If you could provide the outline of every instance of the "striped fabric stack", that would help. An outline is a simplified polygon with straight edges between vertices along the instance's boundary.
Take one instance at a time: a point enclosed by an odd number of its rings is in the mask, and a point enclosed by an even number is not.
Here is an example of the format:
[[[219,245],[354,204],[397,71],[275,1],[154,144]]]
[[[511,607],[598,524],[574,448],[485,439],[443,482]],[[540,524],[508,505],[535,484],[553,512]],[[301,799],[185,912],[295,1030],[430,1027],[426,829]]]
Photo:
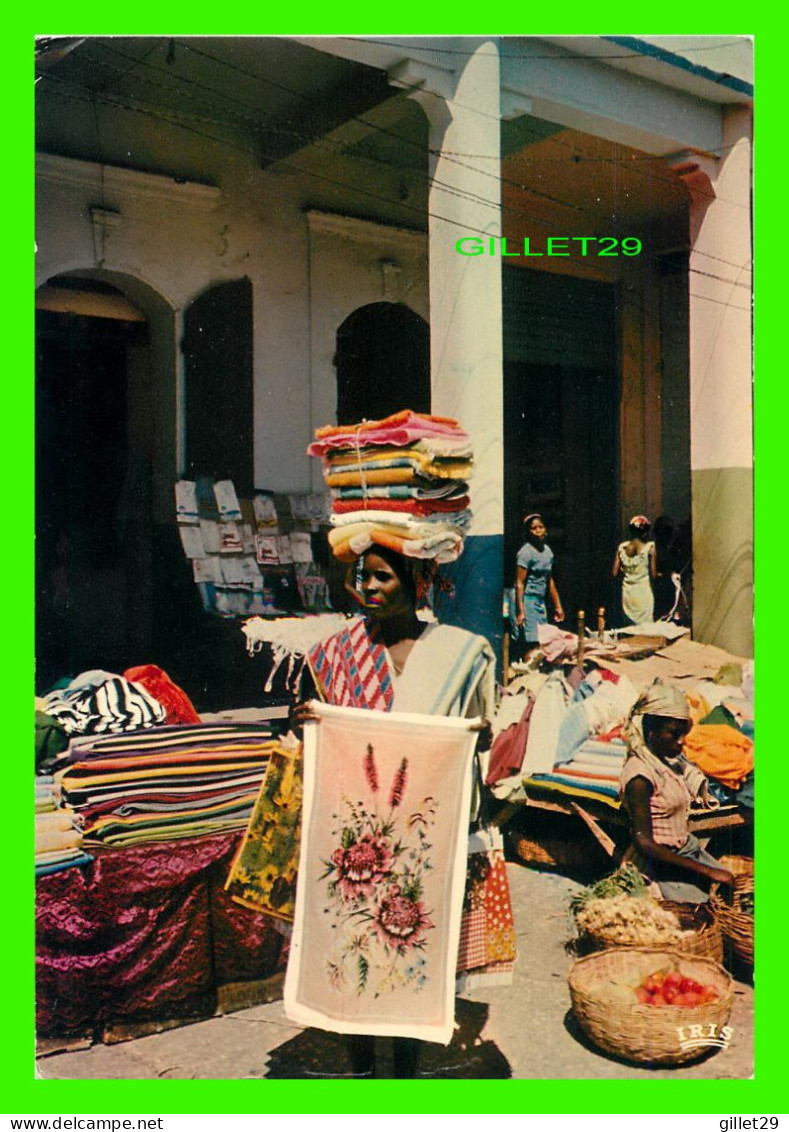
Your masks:
[[[572,760],[556,766],[550,774],[534,774],[523,780],[523,786],[550,789],[576,797],[595,799],[615,808],[620,807],[620,777],[627,750],[626,743],[620,739],[606,741],[590,738],[575,751]]]
[[[328,537],[335,557],[349,563],[374,544],[386,546],[407,556],[449,562],[458,557],[470,519],[468,481],[472,471],[472,451],[470,438],[454,419],[419,414],[406,410],[378,421],[367,421],[355,426],[326,427],[316,430],[316,438],[307,451],[310,455],[322,457],[325,483],[331,489],[333,529]]]
[[[84,821],[84,839],[116,847],[187,838],[245,828],[258,795],[274,744],[269,725],[224,723],[171,726],[121,735],[73,739],[64,757],[67,765],[55,773],[67,801]]]

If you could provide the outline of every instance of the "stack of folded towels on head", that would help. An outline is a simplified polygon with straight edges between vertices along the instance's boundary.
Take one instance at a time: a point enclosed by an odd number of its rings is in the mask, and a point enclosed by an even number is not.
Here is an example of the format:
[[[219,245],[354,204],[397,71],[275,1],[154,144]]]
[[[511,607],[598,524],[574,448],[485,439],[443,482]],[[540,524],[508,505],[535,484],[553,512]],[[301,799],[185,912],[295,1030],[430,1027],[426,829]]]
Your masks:
[[[472,471],[472,449],[469,435],[453,419],[419,414],[405,410],[378,421],[366,421],[358,425],[330,426],[318,429],[308,454],[322,457],[324,478],[332,493],[332,530],[328,536],[335,557],[350,563],[375,543],[411,557],[450,562],[458,557],[470,519],[468,481]]]

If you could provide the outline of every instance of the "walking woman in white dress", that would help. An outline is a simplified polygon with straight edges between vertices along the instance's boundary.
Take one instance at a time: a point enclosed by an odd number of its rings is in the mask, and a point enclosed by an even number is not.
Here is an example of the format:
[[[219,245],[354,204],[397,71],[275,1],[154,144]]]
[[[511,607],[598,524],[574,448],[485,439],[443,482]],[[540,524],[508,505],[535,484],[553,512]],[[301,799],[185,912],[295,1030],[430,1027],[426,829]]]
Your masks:
[[[618,546],[612,569],[614,579],[621,574],[622,582],[621,601],[623,614],[628,624],[642,624],[654,621],[654,598],[652,582],[656,575],[656,551],[654,542],[649,540],[650,522],[644,515],[637,515],[630,520],[629,527],[630,539],[623,542]]]

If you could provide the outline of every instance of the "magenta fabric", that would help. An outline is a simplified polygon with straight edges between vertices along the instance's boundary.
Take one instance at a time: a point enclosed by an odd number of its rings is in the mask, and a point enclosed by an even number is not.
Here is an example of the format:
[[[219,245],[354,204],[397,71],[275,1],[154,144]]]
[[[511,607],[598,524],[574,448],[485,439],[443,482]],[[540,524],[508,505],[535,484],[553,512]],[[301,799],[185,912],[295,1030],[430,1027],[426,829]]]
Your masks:
[[[36,929],[37,1024],[39,1035],[81,1032],[112,1022],[131,1022],[206,1015],[214,1012],[218,983],[267,976],[284,969],[284,939],[268,918],[230,902],[221,890],[243,833],[231,832],[176,842],[158,843],[122,849],[94,848],[95,860],[89,865],[37,878]]]

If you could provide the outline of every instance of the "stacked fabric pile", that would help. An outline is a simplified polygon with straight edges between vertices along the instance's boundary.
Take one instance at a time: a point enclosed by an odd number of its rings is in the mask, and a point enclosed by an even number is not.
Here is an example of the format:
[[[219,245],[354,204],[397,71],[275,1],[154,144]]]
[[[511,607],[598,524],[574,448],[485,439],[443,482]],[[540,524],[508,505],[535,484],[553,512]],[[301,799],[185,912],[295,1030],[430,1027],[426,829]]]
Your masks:
[[[82,850],[82,835],[80,831],[80,819],[70,807],[60,805],[61,791],[52,776],[42,775],[36,778],[35,789],[35,871],[37,876],[61,871],[67,868],[88,863],[93,859]]]
[[[127,731],[158,726],[164,723],[197,723],[200,719],[187,695],[157,666],[148,664],[131,668],[121,675],[100,670],[86,671],[52,691],[37,703],[42,712],[42,721],[56,724],[67,735]]]
[[[378,421],[319,429],[307,453],[323,458],[324,480],[331,490],[332,506],[330,541],[334,556],[349,563],[375,543],[411,557],[435,559],[438,563],[454,561],[461,552],[464,534],[470,523],[468,481],[472,471],[472,451],[470,438],[454,419],[420,414],[405,410]]]
[[[159,727],[154,730],[111,736],[73,739],[64,757],[66,765],[54,774],[68,802],[83,819],[85,839],[119,847],[223,832],[246,827],[275,743],[269,725],[226,723]]]
[[[45,812],[37,812],[35,820],[35,872],[37,876],[61,871],[68,868],[89,863],[94,859],[83,851],[82,844],[83,838],[79,826],[79,819],[71,807],[61,807]]]
[[[576,750],[572,759],[562,764],[558,764],[551,773],[535,773],[523,780],[524,786],[543,787],[576,797],[593,798],[617,808],[620,801],[620,778],[627,750],[625,742],[620,739],[605,741],[589,739]]]

